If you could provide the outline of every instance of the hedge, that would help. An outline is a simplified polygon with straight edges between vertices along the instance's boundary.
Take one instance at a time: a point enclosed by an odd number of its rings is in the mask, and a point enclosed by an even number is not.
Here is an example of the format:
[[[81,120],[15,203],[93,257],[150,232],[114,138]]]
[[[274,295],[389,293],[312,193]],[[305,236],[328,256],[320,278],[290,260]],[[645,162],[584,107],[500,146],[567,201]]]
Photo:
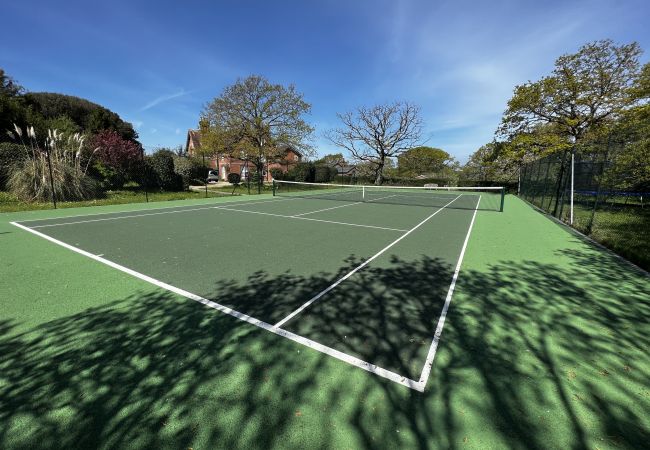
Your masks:
[[[27,159],[27,155],[22,145],[8,142],[0,142],[0,190],[6,190],[6,184],[13,169]]]

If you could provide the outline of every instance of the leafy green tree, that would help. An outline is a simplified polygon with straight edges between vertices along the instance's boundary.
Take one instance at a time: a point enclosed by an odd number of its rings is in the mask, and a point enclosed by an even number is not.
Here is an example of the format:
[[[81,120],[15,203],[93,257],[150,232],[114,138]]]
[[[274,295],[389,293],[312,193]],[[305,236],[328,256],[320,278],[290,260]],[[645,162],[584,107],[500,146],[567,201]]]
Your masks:
[[[16,81],[6,74],[4,70],[0,68],[0,142],[11,140],[6,131],[14,129],[14,124],[20,126],[24,126],[24,106],[21,95],[23,93],[23,89]]]
[[[201,160],[193,157],[181,156],[176,155],[174,158],[174,172],[181,177],[182,181],[183,189],[188,189],[191,184],[203,184],[205,177],[205,169]]]
[[[407,150],[398,157],[398,168],[401,175],[415,176],[426,174],[439,174],[454,165],[455,159],[448,153],[441,149],[431,147],[421,146]]]
[[[55,129],[60,131],[68,135],[72,135],[83,131],[80,126],[73,121],[69,116],[65,115],[60,115],[60,116],[48,119],[45,120],[45,126],[49,129]]]
[[[637,82],[632,90],[632,95],[642,103],[626,111],[622,116],[612,127],[608,138],[610,154],[608,158],[611,164],[606,176],[610,179],[604,180],[610,185],[620,188],[642,191],[650,190],[650,63],[647,63],[643,68]]]
[[[328,154],[315,161],[315,165],[316,164],[331,166],[338,166],[347,165],[348,163],[342,153],[338,153],[334,154]]]
[[[162,190],[175,191],[182,189],[182,177],[177,174],[174,170],[174,152],[168,149],[159,149],[146,159],[154,172],[157,186]]]
[[[499,133],[508,138],[521,133],[529,132],[540,124],[554,124],[561,135],[568,137],[575,142],[579,141],[589,130],[604,124],[609,120],[616,118],[638,100],[630,92],[640,74],[638,59],[642,51],[637,43],[617,46],[610,40],[602,40],[584,45],[577,53],[561,56],[556,60],[554,72],[538,81],[516,86],[503,117]]]
[[[560,56],[556,61],[553,73],[539,80],[515,87],[513,96],[509,102],[496,135],[503,141],[484,150],[471,161],[474,169],[482,160],[491,171],[490,177],[513,177],[521,163],[552,153],[562,152],[566,155],[578,146],[584,147],[585,142],[601,139],[608,134],[612,124],[619,122],[630,110],[640,103],[639,96],[634,94],[641,76],[639,61],[641,50],[638,44],[616,45],[609,39],[585,44],[577,53]],[[565,157],[559,171],[566,171],[569,158]],[[609,146],[599,146],[593,148],[604,149]]]
[[[29,121],[35,127],[37,136],[45,136],[47,125],[45,121],[63,116],[67,116],[78,126],[87,133],[95,134],[102,130],[112,130],[120,134],[123,139],[134,141],[137,139],[137,134],[130,123],[125,122],[115,113],[99,105],[77,97],[54,93],[28,93],[23,96],[26,107],[29,111]],[[42,118],[39,122],[38,117]]]
[[[304,120],[304,116],[311,111],[311,105],[304,101],[303,95],[297,91],[293,85],[286,86],[270,83],[264,76],[252,75],[244,79],[239,79],[232,85],[225,88],[222,93],[205,107],[202,113],[202,143],[208,149],[218,149],[234,157],[248,161],[254,166],[257,173],[262,173],[267,162],[277,159],[283,156],[278,148],[278,144],[285,144],[300,150],[303,155],[311,154],[312,150],[308,142],[314,129]]]
[[[467,162],[463,167],[461,171],[460,177],[462,181],[469,181],[476,182],[490,180],[493,178],[496,152],[494,147],[497,143],[493,142],[482,146],[478,150],[471,154]]]
[[[343,124],[341,128],[330,130],[326,133],[326,137],[334,144],[347,150],[352,156],[356,160],[370,166],[374,172],[375,184],[382,185],[384,177],[384,169],[388,161],[400,155],[407,150],[416,146],[421,136],[422,124],[419,107],[413,104],[405,102],[397,102],[390,104],[378,105],[371,107],[359,107],[355,111],[337,115]]]

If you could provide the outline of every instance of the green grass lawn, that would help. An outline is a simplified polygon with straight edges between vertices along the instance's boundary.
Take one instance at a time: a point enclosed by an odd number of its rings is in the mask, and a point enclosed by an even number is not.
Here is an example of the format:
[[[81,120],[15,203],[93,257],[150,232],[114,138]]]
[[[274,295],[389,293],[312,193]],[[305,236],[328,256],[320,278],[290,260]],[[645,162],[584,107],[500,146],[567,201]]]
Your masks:
[[[548,449],[552,448],[631,449],[645,448],[650,439],[650,277],[542,215],[516,197],[508,196],[504,213],[479,211],[425,393],[417,392],[153,286],[12,226],[11,221],[91,213],[161,208],[159,203],[105,206],[51,211],[30,211],[0,214],[0,448],[283,448]],[[382,294],[376,280],[397,280],[394,289],[414,301],[428,299],[427,279],[447,263],[424,255],[404,263],[397,254],[391,265],[378,265],[346,286],[347,309],[361,296]],[[327,281],[322,273],[273,275],[249,259],[241,263],[249,275],[221,286],[223,296],[254,299],[274,294],[279,282],[300,285]],[[206,204],[214,198],[168,202],[165,206]],[[221,263],[229,268],[237,262],[216,260],[205,269],[218,274]],[[277,243],[278,258],[291,250],[290,241]],[[260,215],[258,236],[265,236],[265,217]],[[374,326],[378,339],[385,330]],[[241,201],[243,196],[219,201]]]
[[[146,197],[143,190],[134,188],[111,191],[107,191],[105,198],[84,201],[62,202],[57,202],[57,208],[69,208],[137,203],[146,202],[147,196],[149,202],[156,202],[176,200],[187,200],[205,198],[206,194],[205,190],[172,192],[154,191],[148,192]],[[47,209],[53,209],[52,202],[24,202],[7,192],[0,191],[0,213]],[[235,189],[231,186],[208,186],[207,197],[215,197],[235,195],[249,195],[246,185],[242,185]],[[271,190],[271,186],[265,186],[262,193],[267,195]],[[257,189],[251,186],[250,195],[257,195]]]
[[[144,191],[137,186],[128,186],[120,190],[107,190],[105,198],[83,201],[57,202],[57,208],[70,208],[147,202],[147,196],[149,202],[155,202],[177,200],[189,200],[210,197],[217,197],[235,195],[258,195],[257,187],[251,184],[250,189],[245,183],[237,187],[231,186],[225,186],[207,185],[207,192],[203,189],[174,192],[156,191],[148,191],[146,197]],[[53,209],[52,202],[23,202],[8,192],[0,191],[0,213],[47,209]],[[272,192],[271,184],[265,184],[262,189],[261,194],[267,194]]]
[[[596,212],[591,230],[587,229],[592,213],[591,208],[576,204],[574,208],[574,225],[580,231],[589,233],[590,237],[643,268],[650,271],[650,206],[643,208],[636,206],[609,208],[599,208]]]

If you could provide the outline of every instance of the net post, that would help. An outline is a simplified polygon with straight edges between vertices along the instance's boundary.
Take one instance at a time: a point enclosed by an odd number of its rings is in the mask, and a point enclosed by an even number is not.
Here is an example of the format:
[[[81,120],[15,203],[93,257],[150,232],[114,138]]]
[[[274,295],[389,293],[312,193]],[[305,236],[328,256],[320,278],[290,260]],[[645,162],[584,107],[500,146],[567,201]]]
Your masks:
[[[503,212],[504,208],[505,190],[505,186],[501,187],[501,194],[500,207],[499,211],[502,212]]]
[[[362,185],[362,201],[366,202],[365,201],[365,197],[366,199],[365,192],[365,186]]]
[[[272,181],[272,190],[273,196],[276,196],[276,182],[274,178]]]

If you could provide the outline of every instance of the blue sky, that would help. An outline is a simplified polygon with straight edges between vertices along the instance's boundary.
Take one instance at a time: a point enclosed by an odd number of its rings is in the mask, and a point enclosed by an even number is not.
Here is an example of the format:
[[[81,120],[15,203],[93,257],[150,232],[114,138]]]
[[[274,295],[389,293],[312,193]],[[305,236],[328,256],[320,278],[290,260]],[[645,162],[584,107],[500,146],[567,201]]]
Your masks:
[[[338,125],[336,114],[356,107],[404,99],[421,105],[427,145],[443,148],[463,162],[481,145],[490,141],[514,86],[550,73],[556,56],[575,51],[586,42],[609,37],[620,43],[639,42],[644,50],[643,63],[650,58],[650,2],[638,0],[548,1],[350,1],[135,1],[28,1],[2,3],[4,16],[0,30],[0,66],[30,91],[58,92],[82,97],[106,106],[134,124],[146,149],[184,144],[187,129],[196,126],[202,107],[236,79],[253,73],[265,75],[272,82],[296,85],[313,107],[308,119],[316,128],[314,144],[320,154],[338,150],[321,137],[324,130]]]

